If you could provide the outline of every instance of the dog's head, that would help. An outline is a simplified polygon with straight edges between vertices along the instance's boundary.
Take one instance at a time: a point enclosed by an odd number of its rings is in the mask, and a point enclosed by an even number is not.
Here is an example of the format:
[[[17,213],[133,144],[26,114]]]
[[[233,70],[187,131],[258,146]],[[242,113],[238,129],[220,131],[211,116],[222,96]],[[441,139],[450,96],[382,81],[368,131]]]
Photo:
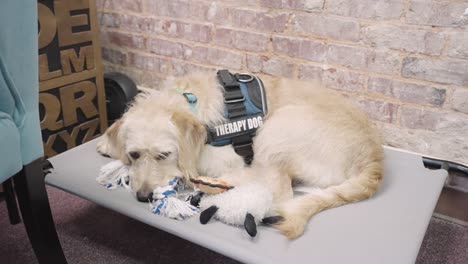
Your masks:
[[[111,156],[119,158],[126,164],[130,165],[129,175],[131,188],[135,193],[139,201],[148,201],[151,197],[152,191],[157,187],[166,186],[170,180],[177,176],[182,177],[187,183],[189,178],[197,176],[197,159],[206,138],[205,128],[191,113],[176,107],[167,107],[167,103],[158,106],[158,102],[153,102],[147,97],[136,102],[122,118],[106,132],[108,144],[116,146],[115,151]]]

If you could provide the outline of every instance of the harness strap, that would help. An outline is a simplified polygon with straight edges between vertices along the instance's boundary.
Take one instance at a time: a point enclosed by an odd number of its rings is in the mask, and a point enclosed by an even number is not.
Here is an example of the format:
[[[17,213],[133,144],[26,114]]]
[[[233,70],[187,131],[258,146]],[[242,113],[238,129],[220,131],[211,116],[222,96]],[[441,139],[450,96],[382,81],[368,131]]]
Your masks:
[[[244,103],[245,98],[241,91],[240,86],[236,78],[227,70],[220,70],[217,74],[218,78],[220,82],[223,86],[225,91],[224,94],[224,101],[228,114],[228,118],[231,119],[239,117],[246,116],[247,112]],[[242,136],[232,137],[232,145],[236,153],[242,157],[247,165],[251,164],[254,155],[252,146],[253,142],[250,135],[240,135]]]
[[[233,104],[226,104],[226,108],[228,113],[228,118],[231,119],[244,116],[247,115],[247,112],[243,103],[237,103]]]
[[[244,161],[247,165],[250,165],[253,160],[254,156],[253,148],[252,147],[253,143],[252,139],[249,134],[236,137],[232,138],[232,144],[236,153],[242,157],[243,157]]]

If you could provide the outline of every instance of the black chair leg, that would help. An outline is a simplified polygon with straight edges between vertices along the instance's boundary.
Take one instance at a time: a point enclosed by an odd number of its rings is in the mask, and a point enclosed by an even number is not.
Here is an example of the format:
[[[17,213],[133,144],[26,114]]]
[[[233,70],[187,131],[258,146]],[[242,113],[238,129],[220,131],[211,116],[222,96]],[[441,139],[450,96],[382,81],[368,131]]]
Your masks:
[[[34,251],[40,264],[61,263],[67,263],[56,231],[46,190],[45,185],[42,167],[42,160],[36,160],[25,166],[21,172],[14,176],[15,188],[24,224]]]
[[[15,193],[13,189],[12,179],[11,178],[3,182],[3,187],[5,194],[5,199],[8,211],[10,222],[13,225],[17,224],[21,222],[17,205]]]

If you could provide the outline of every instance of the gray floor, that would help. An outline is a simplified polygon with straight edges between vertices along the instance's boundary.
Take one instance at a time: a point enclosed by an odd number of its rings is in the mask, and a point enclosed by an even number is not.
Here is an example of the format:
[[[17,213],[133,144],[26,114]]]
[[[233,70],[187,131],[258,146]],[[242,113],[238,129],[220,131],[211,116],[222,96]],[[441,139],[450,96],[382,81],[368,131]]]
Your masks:
[[[49,195],[58,232],[67,258],[70,263],[204,263],[221,263],[228,264],[237,262],[213,252],[141,223],[76,197],[53,188],[49,188]],[[416,263],[468,263],[468,228],[444,220],[433,218],[427,232]],[[0,263],[37,263],[28,241],[22,224],[12,226],[8,223],[8,219],[4,203],[0,203]]]

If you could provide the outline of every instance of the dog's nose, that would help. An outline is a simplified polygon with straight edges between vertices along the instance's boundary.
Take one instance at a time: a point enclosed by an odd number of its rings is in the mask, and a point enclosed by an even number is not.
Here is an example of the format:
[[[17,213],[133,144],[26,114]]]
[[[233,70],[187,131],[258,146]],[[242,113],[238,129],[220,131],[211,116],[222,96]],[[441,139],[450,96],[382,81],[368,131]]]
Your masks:
[[[138,191],[136,195],[137,196],[137,200],[141,202],[147,202],[152,199],[153,192],[152,194],[152,192],[148,192]]]

